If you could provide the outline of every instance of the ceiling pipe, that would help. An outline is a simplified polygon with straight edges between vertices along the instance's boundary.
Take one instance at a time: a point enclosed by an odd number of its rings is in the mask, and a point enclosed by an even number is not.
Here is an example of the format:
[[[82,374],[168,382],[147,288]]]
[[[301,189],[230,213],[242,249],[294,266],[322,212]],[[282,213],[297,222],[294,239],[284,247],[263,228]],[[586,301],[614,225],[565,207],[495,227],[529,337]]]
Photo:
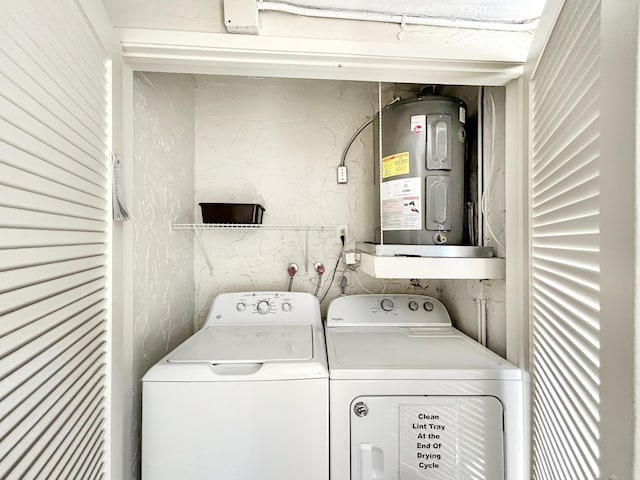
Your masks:
[[[304,16],[352,20],[393,23],[403,26],[408,24],[426,26],[448,27],[481,30],[492,30],[514,32],[522,32],[534,30],[538,23],[537,19],[523,23],[505,23],[487,22],[476,20],[467,20],[444,18],[397,15],[363,11],[331,10],[303,7],[289,4],[258,0],[258,11],[275,11]]]

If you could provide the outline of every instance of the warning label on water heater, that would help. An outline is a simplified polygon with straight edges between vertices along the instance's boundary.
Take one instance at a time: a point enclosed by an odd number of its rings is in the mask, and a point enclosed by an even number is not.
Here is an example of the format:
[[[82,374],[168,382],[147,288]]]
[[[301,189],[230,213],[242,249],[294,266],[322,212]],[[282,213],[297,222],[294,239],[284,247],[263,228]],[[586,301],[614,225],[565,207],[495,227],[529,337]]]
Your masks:
[[[382,159],[382,177],[383,179],[391,177],[410,173],[409,152],[401,152],[403,153],[398,153],[387,156]]]
[[[381,183],[381,200],[382,222],[382,230],[386,231],[397,230],[418,230],[422,229],[422,210],[421,177],[416,177],[390,181]]]

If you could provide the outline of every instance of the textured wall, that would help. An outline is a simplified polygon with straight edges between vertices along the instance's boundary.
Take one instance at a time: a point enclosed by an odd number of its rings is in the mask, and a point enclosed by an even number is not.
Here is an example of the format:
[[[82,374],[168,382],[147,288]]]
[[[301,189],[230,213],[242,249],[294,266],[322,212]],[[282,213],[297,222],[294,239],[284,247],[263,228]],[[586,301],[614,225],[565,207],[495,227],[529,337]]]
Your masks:
[[[196,133],[195,202],[261,202],[266,208],[264,222],[270,224],[348,224],[350,240],[371,240],[373,236],[372,153],[373,132],[370,126],[354,144],[347,159],[350,183],[339,186],[334,179],[343,149],[351,135],[377,108],[377,84],[349,82],[209,77],[196,77]],[[295,232],[247,231],[206,231],[201,234],[212,263],[210,270],[197,241],[195,246],[196,322],[201,325],[212,298],[218,293],[237,290],[286,289],[288,280],[286,269],[291,261],[302,267],[294,283],[294,290],[314,292],[316,277],[309,265],[309,274],[304,271],[304,234]],[[436,296],[446,302],[456,326],[477,339],[478,315],[477,303],[485,292],[489,346],[503,355],[505,347],[504,316],[504,282],[454,281],[424,280],[412,283],[406,280],[388,281],[375,280],[366,275],[347,272],[347,293],[383,292],[392,293],[414,292]],[[322,293],[341,249],[334,232],[309,232],[309,262],[321,261],[327,266]],[[471,120],[478,113],[474,105],[478,92],[476,88],[448,89],[443,93],[460,95],[468,102]],[[487,210],[500,209],[492,217],[497,231],[502,232],[504,203],[494,196]],[[416,87],[387,85],[384,90],[385,101],[396,94],[405,96]],[[340,294],[338,283],[344,267],[340,264],[335,282],[322,305],[324,313],[330,300]],[[498,150],[495,179],[503,181],[504,154]],[[496,102],[499,122],[505,99],[496,92]],[[194,220],[200,222],[200,209],[196,206]],[[475,144],[470,149],[475,158]]]
[[[132,220],[134,232],[133,258],[134,263],[133,374],[135,383],[133,425],[134,444],[139,443],[141,378],[148,368],[193,332],[193,301],[194,289],[192,236],[186,232],[172,232],[171,223],[179,223],[190,217],[193,209],[194,155],[193,85],[191,77],[162,74],[135,74],[134,79],[134,159],[132,207]],[[132,476],[136,479],[140,461],[136,454]]]
[[[349,82],[209,77],[196,77],[196,145],[195,182],[196,202],[261,202],[266,208],[264,224],[347,224],[351,241],[373,239],[372,152],[373,131],[370,126],[353,145],[348,155],[349,183],[341,186],[336,183],[336,169],[347,141],[357,129],[377,108],[377,84]],[[197,243],[195,263],[197,323],[202,322],[212,298],[224,291],[286,289],[288,284],[287,266],[293,261],[301,267],[294,283],[294,290],[314,292],[317,278],[311,265],[320,260],[327,268],[320,291],[324,293],[341,250],[334,231],[308,233],[309,273],[304,270],[304,233],[287,231],[209,231],[201,234],[213,264],[210,270]],[[379,281],[362,274],[348,273],[347,293],[419,291],[434,294],[438,282],[423,282],[425,288],[411,286],[409,281]],[[333,286],[322,305],[324,313],[330,300],[339,294],[338,282],[344,267],[341,263]],[[194,219],[200,221],[200,210],[196,205]]]
[[[305,233],[289,231],[205,231],[200,234],[212,265],[210,269],[198,239],[187,232],[168,232],[170,222],[201,222],[199,202],[259,202],[266,207],[264,224],[347,224],[351,247],[354,240],[369,240],[373,238],[372,153],[373,132],[370,126],[353,145],[348,155],[349,184],[339,186],[334,179],[343,148],[353,132],[377,109],[377,84],[350,82],[196,76],[193,82],[190,77],[166,74],[144,74],[136,76],[136,157],[148,168],[157,168],[154,174],[144,170],[136,170],[136,205],[147,223],[137,228],[139,235],[158,239],[158,228],[169,243],[153,242],[156,254],[173,256],[179,269],[170,268],[181,287],[175,291],[170,281],[160,290],[156,282],[163,276],[155,262],[147,261],[145,242],[135,241],[140,274],[155,295],[174,295],[168,300],[149,302],[156,309],[183,307],[193,295],[195,307],[183,309],[180,321],[172,325],[174,314],[157,325],[149,325],[145,308],[136,309],[136,338],[140,339],[141,369],[146,369],[165,352],[175,335],[166,330],[183,327],[190,312],[194,313],[194,327],[201,326],[213,296],[226,291],[287,289],[287,266],[293,261],[300,266],[293,290],[314,292],[317,280],[312,264],[322,261],[327,269],[319,292],[324,293],[330,281],[340,250],[335,231]],[[347,293],[418,292],[440,297],[448,307],[457,326],[476,339],[478,326],[477,301],[486,298],[489,346],[500,354],[505,353],[504,281],[484,282],[423,280],[419,282],[375,280],[363,274],[347,271]],[[492,131],[488,120],[485,125],[485,167],[488,172],[491,159],[496,162],[492,181],[487,191],[487,209],[496,235],[504,243],[504,136],[503,131],[504,89],[493,89],[497,125],[493,158],[490,154]],[[338,285],[345,266],[340,263],[333,285],[323,303],[323,310],[340,292]],[[477,114],[474,106],[476,88],[456,91],[468,102],[470,118]],[[387,85],[384,96],[406,95],[411,88]],[[185,266],[193,256],[194,278],[187,280],[189,269]],[[504,250],[488,237],[487,241],[504,257]],[[492,106],[486,97],[487,120],[491,119]],[[308,253],[308,273],[305,269],[305,249]],[[456,94],[455,90],[448,89],[443,93]],[[158,136],[148,134],[154,128]]]

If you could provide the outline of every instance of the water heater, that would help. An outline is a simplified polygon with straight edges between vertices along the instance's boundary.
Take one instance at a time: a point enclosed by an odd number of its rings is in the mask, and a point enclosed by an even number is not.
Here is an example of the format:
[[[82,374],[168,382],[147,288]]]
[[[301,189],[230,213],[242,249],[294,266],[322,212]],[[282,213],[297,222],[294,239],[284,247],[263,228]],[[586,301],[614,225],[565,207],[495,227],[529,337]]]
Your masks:
[[[465,221],[465,136],[466,104],[458,98],[436,95],[419,96],[414,100],[397,102],[383,109],[382,120],[381,163],[376,170],[376,177],[380,179],[376,189],[376,198],[381,210],[381,226],[384,244],[415,245],[462,245]],[[376,151],[381,147],[377,140]]]

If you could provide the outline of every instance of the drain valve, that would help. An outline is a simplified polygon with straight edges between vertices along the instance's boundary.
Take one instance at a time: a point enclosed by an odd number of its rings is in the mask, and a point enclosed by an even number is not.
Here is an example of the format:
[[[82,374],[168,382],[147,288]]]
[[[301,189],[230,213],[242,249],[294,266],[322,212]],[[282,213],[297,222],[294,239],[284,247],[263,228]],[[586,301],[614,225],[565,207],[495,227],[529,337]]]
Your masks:
[[[447,243],[447,236],[441,232],[434,234],[433,239],[434,244],[441,245]]]

